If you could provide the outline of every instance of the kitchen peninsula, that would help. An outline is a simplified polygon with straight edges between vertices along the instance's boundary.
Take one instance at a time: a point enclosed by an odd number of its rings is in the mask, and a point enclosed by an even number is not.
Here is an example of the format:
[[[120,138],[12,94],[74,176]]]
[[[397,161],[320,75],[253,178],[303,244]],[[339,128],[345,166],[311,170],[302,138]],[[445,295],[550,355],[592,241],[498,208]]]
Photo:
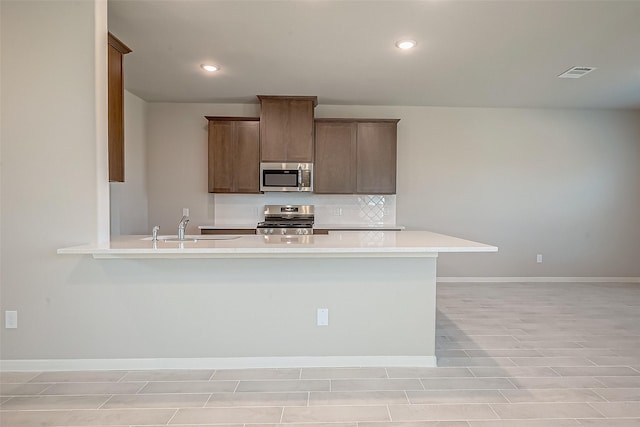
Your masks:
[[[332,231],[326,235],[294,236],[187,236],[186,241],[174,241],[168,236],[159,236],[157,243],[144,236],[126,236],[107,243],[72,247],[58,250],[59,255],[89,255],[110,260],[87,260],[83,262],[98,263],[111,280],[129,283],[127,273],[115,269],[112,263],[118,263],[132,274],[144,277],[144,283],[149,287],[182,286],[196,302],[202,298],[197,291],[216,296],[211,302],[211,310],[198,313],[203,330],[197,358],[189,351],[189,361],[162,363],[166,367],[205,366],[218,368],[231,367],[333,366],[435,366],[436,261],[439,252],[496,252],[497,247],[426,231]],[[318,326],[322,323],[319,309],[328,309],[328,326]]]

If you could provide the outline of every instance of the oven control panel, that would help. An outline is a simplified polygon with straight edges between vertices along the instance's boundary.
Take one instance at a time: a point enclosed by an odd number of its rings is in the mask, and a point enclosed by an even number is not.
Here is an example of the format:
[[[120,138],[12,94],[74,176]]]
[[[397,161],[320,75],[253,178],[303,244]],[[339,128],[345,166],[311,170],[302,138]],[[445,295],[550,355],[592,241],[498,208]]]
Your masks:
[[[266,228],[257,228],[257,234],[264,235],[309,235],[313,234],[313,228]]]

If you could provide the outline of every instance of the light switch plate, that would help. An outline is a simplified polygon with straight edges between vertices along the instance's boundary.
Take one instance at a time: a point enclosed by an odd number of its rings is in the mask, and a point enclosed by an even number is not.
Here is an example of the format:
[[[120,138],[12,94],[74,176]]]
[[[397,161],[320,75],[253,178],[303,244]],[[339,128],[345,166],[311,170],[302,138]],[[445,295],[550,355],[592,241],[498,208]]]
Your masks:
[[[329,322],[329,313],[327,308],[318,308],[317,311],[317,326],[328,326]]]
[[[17,321],[18,321],[17,315],[17,311],[5,311],[5,328],[8,329],[13,329],[18,327]]]

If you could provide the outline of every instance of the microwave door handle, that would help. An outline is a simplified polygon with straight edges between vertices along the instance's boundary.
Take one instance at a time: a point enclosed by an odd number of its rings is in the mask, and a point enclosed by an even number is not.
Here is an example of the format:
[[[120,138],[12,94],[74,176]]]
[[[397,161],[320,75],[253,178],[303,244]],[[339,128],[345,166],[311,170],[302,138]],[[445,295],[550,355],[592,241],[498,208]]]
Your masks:
[[[300,188],[302,185],[302,169],[299,165],[298,170],[298,187]]]

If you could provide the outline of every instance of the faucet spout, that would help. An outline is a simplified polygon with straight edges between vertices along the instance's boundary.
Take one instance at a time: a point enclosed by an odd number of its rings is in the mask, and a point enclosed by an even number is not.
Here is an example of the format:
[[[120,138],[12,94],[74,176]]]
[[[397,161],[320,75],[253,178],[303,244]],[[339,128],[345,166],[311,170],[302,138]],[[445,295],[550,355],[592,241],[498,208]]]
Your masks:
[[[185,232],[189,219],[187,215],[183,216],[178,225],[178,239],[183,240],[184,240],[185,236]]]

